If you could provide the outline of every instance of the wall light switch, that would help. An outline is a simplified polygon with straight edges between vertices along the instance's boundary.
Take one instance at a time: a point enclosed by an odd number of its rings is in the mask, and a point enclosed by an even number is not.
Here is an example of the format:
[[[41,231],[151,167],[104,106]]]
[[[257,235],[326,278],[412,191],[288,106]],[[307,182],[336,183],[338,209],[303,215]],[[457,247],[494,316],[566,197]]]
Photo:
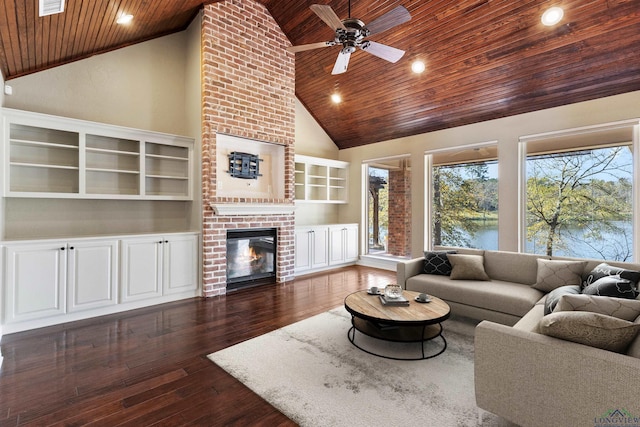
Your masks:
[[[13,93],[13,89],[11,85],[5,84],[4,87],[4,93],[7,95],[12,95]]]

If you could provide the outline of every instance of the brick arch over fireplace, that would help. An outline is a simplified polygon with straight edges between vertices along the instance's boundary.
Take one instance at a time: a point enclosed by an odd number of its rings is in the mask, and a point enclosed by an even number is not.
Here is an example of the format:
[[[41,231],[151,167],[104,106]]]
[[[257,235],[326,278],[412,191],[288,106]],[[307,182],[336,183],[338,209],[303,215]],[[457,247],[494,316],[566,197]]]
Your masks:
[[[203,261],[203,296],[212,296],[226,293],[226,231],[230,228],[258,228],[273,227],[278,229],[276,282],[281,283],[294,278],[294,252],[293,248],[295,219],[293,213],[294,191],[295,89],[295,56],[284,49],[291,44],[263,5],[252,0],[227,0],[204,6],[202,22],[202,133]],[[217,196],[217,174],[220,170],[216,164],[216,135],[222,133],[285,146],[285,199],[266,199],[222,197]],[[291,213],[263,214],[258,208],[256,214],[218,215],[211,205],[246,203],[253,205],[292,205]]]

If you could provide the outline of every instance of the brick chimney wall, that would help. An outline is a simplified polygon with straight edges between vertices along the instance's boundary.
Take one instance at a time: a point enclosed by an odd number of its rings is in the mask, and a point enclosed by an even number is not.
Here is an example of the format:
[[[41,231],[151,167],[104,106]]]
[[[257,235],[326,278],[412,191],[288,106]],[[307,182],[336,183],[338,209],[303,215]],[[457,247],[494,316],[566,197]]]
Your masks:
[[[210,204],[231,203],[294,204],[295,79],[295,55],[284,50],[290,43],[264,5],[252,0],[226,0],[204,6],[202,25],[202,169],[203,213],[203,292],[205,297],[226,294],[226,231],[232,228],[278,228],[276,282],[282,283],[294,278],[294,232],[295,218],[293,214],[261,215],[216,215]],[[216,133],[221,133],[283,145],[285,149],[285,199],[268,199],[216,197]]]
[[[411,252],[411,180],[410,169],[407,164],[407,160],[402,160],[400,170],[391,170],[389,173],[389,184],[388,189],[389,199],[388,222],[388,244],[387,251],[389,254],[402,257],[409,256]]]

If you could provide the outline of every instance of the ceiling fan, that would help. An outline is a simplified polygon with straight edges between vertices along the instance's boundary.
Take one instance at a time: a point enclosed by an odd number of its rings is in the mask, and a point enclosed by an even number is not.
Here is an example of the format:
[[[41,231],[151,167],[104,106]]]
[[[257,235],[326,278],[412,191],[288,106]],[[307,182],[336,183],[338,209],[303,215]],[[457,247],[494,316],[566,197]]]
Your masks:
[[[338,45],[342,46],[332,72],[334,75],[346,72],[351,54],[359,48],[378,57],[393,63],[397,62],[404,54],[403,50],[365,39],[366,37],[382,32],[409,21],[412,17],[405,7],[399,6],[376,19],[367,26],[360,19],[351,18],[351,5],[349,0],[349,15],[347,19],[341,20],[329,5],[314,4],[310,6],[311,10],[330,27],[336,32],[334,40],[289,47],[286,49],[292,52],[297,52]]]

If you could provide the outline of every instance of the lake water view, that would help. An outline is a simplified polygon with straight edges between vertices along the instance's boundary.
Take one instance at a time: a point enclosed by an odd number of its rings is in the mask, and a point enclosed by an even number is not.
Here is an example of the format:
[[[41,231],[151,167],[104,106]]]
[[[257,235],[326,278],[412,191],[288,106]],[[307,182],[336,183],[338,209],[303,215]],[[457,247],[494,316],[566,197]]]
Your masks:
[[[619,222],[618,226],[624,227],[625,233],[621,235],[610,234],[605,236],[606,241],[613,243],[607,247],[601,249],[602,254],[589,245],[584,239],[578,239],[571,244],[571,251],[554,250],[554,256],[562,256],[597,259],[615,260],[621,252],[620,247],[625,247],[625,255],[628,249],[627,259],[619,261],[632,261],[632,225],[627,222]],[[498,226],[497,221],[486,221],[473,238],[469,237],[471,243],[470,247],[494,250],[498,250]],[[534,243],[527,240],[526,249],[526,253],[532,253],[545,254],[545,247],[534,248]],[[583,234],[582,230],[576,228],[571,230],[572,234],[579,236]],[[614,242],[618,247],[614,247]]]

